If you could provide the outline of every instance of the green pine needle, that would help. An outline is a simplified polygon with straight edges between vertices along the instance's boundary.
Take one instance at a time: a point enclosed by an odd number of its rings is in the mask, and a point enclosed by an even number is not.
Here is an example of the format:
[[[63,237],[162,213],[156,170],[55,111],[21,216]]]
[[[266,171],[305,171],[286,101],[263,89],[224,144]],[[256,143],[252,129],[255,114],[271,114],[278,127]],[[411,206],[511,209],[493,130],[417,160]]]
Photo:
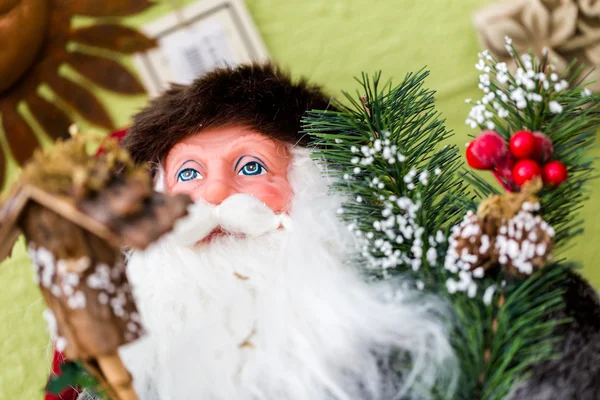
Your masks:
[[[562,308],[568,265],[556,263],[521,281],[500,274],[479,279],[477,295],[470,297],[465,292],[449,293],[445,282],[454,275],[443,267],[451,228],[459,223],[467,210],[476,210],[478,200],[498,191],[478,175],[462,168],[461,156],[457,147],[440,145],[451,136],[434,105],[434,92],[423,87],[428,71],[407,74],[401,85],[380,84],[380,73],[371,78],[364,74],[360,80],[362,91],[356,97],[345,93],[345,103],[334,103],[334,110],[316,110],[306,113],[303,132],[314,138],[316,160],[327,163],[328,170],[338,177],[334,188],[350,198],[343,206],[341,217],[362,241],[362,254],[355,260],[370,278],[381,279],[398,274],[412,277],[416,287],[438,294],[448,302],[453,314],[446,316],[451,342],[460,364],[458,390],[451,399],[503,399],[518,382],[526,378],[533,364],[557,357],[553,346],[559,338],[554,333],[557,325],[566,322],[550,319],[552,315]],[[530,107],[523,111],[508,102],[503,105],[511,111],[505,125],[498,125],[498,131],[508,137],[512,131],[528,127],[544,130],[555,143],[555,157],[566,164],[571,174],[567,182],[555,190],[544,190],[541,200],[545,218],[556,230],[556,240],[560,246],[580,231],[580,222],[573,218],[587,194],[582,189],[591,176],[592,164],[582,153],[590,148],[600,115],[594,109],[597,98],[576,97],[578,88],[572,88],[553,98],[563,104],[563,113],[556,115]],[[421,231],[419,238],[416,234],[401,235],[386,228],[385,221],[390,218],[414,218],[412,227]],[[482,291],[493,286],[496,291],[489,304],[484,303]],[[433,391],[438,399],[450,398],[441,385]],[[399,205],[401,201],[416,206],[412,213]],[[394,238],[404,235],[399,242]]]
[[[76,388],[79,390],[85,390],[96,398],[101,399],[105,398],[105,393],[100,387],[96,379],[90,374],[87,371],[81,363],[70,361],[60,365],[60,370],[59,374],[50,377],[45,389],[46,393],[57,395],[57,396],[65,390],[71,388]]]

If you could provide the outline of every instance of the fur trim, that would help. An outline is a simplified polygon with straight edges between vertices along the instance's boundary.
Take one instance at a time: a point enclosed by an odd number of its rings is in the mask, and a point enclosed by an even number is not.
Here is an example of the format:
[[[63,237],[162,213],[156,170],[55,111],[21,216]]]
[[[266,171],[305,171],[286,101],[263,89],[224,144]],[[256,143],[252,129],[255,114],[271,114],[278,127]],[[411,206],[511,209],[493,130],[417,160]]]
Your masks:
[[[600,301],[596,292],[583,277],[572,271],[569,275],[569,282],[567,290],[564,296],[565,308],[551,317],[562,320],[569,318],[572,322],[558,326],[556,336],[563,338],[555,345],[555,351],[562,356],[558,359],[541,362],[532,369],[530,378],[515,388],[508,399],[514,400],[521,399],[544,400],[581,399],[600,399],[600,344]]]
[[[316,109],[322,110],[331,109],[330,99],[319,86],[312,85],[302,78],[295,83],[289,74],[272,63],[219,68],[201,77],[188,86],[174,85],[161,96],[151,101],[147,107],[134,117],[134,122],[122,144],[131,154],[136,163],[150,163],[154,166],[163,159],[174,145],[184,139],[202,130],[227,126],[244,126],[291,144],[307,145],[308,137],[301,133],[301,118],[306,111]]]

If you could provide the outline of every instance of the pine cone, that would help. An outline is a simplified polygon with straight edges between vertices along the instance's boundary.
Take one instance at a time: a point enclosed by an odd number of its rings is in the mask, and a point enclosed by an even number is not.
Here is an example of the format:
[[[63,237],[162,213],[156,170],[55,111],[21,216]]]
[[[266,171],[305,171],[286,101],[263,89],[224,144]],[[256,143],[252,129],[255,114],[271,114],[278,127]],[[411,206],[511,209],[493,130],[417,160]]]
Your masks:
[[[501,226],[495,241],[495,257],[501,265],[513,276],[523,276],[530,275],[536,270],[544,267],[546,263],[552,260],[552,255],[554,230],[540,216],[533,213],[539,209],[539,203],[524,202],[521,210],[516,215]]]
[[[497,201],[488,201],[484,212],[479,215],[469,212],[461,223],[453,228],[453,232],[449,240],[450,247],[447,254],[445,268],[455,273],[461,270],[472,271],[473,277],[480,278],[490,267],[499,266],[507,271],[512,276],[525,277],[532,274],[536,270],[542,268],[553,259],[552,255],[554,230],[539,216],[534,213],[539,210],[539,203],[528,201],[523,202],[517,214],[508,219],[502,216],[495,206],[502,205]]]
[[[446,262],[446,268],[457,272],[459,268],[463,270],[474,270],[474,277],[482,277],[485,271],[495,263],[494,239],[497,234],[498,224],[492,217],[485,217],[481,218],[470,211],[459,225],[455,226],[449,240],[450,245]]]

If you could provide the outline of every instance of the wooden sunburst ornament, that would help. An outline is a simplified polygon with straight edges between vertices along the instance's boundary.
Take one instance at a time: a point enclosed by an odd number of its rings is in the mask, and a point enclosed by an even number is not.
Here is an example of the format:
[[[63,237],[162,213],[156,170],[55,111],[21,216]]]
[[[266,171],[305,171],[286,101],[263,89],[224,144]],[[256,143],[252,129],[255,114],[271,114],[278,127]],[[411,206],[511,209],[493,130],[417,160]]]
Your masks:
[[[69,111],[74,111],[87,121],[107,129],[114,129],[114,124],[102,103],[86,88],[59,74],[59,66],[68,65],[82,76],[100,87],[121,94],[137,94],[145,92],[137,78],[114,58],[78,49],[68,49],[67,45],[72,42],[83,45],[86,50],[94,48],[127,55],[156,46],[156,41],[131,28],[118,24],[113,21],[101,22],[103,18],[133,15],[148,8],[152,3],[146,0],[0,0],[0,38],[8,38],[0,42],[0,115],[9,151],[19,165],[23,165],[32,155],[39,143],[30,125],[17,109],[20,103],[24,102],[35,119],[51,139],[68,138],[68,128],[72,123]],[[41,84],[46,84],[51,90],[70,110],[66,110],[49,101],[38,93]],[[86,16],[98,18],[100,22],[78,28],[71,28],[71,21],[74,16]],[[4,184],[6,165],[6,155],[0,150],[0,189]]]

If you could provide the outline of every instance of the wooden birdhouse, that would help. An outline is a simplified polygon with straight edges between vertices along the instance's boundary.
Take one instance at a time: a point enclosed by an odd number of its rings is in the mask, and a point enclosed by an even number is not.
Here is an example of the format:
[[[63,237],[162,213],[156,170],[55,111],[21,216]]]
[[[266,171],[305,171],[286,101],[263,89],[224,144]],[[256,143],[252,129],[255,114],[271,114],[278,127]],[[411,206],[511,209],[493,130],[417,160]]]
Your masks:
[[[118,347],[135,340],[143,334],[143,328],[125,271],[124,251],[128,249],[144,249],[172,229],[176,220],[186,214],[186,210],[191,201],[187,196],[169,196],[153,191],[151,178],[146,170],[134,166],[126,153],[115,145],[96,157],[87,156],[85,140],[77,137],[65,142],[59,142],[55,147],[37,152],[22,172],[19,179],[0,210],[0,261],[8,256],[18,237],[23,233],[35,270],[35,277],[48,307],[46,314],[57,348],[72,360],[80,360],[107,391],[112,399],[137,399],[130,376],[118,356]]]

